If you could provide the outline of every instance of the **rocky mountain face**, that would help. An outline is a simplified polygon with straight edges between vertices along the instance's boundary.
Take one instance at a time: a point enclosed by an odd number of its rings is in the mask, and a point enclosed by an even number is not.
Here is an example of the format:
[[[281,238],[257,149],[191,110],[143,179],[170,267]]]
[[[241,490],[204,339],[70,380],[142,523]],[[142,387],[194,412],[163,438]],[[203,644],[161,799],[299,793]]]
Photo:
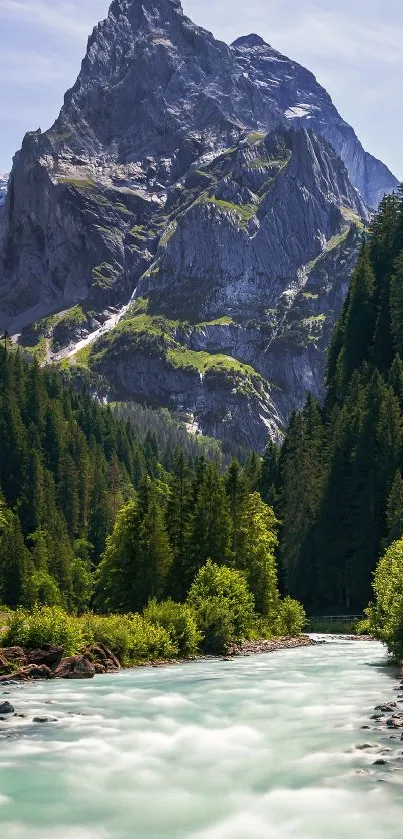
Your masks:
[[[8,180],[8,175],[0,173],[0,208],[4,206],[6,197]]]
[[[50,131],[28,133],[14,161],[0,227],[0,324],[15,333],[23,330],[21,341],[44,360],[60,360],[66,354],[71,364],[85,366],[109,379],[117,395],[172,407],[190,416],[203,432],[262,449],[268,434],[278,438],[291,410],[300,405],[308,391],[321,395],[325,350],[333,324],[342,304],[363,228],[383,194],[393,191],[398,182],[385,166],[365,152],[352,129],[342,119],[312,74],[253,35],[227,46],[186,18],[177,0],[113,0],[107,19],[94,28],[76,85],[66,95],[61,113]]]

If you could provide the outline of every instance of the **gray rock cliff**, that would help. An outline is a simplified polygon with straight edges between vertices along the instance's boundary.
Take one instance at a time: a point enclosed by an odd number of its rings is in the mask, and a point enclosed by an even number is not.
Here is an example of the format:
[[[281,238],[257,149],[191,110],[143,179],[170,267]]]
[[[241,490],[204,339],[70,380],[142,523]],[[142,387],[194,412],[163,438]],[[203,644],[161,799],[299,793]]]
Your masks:
[[[67,335],[73,363],[81,363],[83,336],[100,324],[89,339],[84,362],[103,374],[126,396],[191,412],[202,431],[263,448],[268,433],[278,438],[292,408],[299,406],[309,390],[321,395],[325,347],[343,301],[362,230],[382,196],[398,184],[388,168],[365,152],[352,129],[339,115],[328,95],[309,71],[280,54],[254,34],[227,46],[184,16],[179,0],[113,0],[107,19],[94,27],[76,84],[66,95],[60,114],[50,131],[28,133],[15,157],[4,204],[0,212],[0,325],[16,333],[35,322],[34,332],[47,342],[45,360],[61,358],[60,336]],[[133,302],[121,324],[116,310]],[[52,346],[52,328],[58,333]]]

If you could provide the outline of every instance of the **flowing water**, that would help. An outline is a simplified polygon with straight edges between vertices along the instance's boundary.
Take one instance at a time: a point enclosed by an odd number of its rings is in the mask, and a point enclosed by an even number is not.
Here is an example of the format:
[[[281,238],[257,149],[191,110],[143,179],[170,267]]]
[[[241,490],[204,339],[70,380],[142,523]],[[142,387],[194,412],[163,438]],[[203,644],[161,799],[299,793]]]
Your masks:
[[[232,662],[208,661],[163,668],[138,669],[79,683],[58,681],[11,689],[6,698],[26,717],[0,723],[0,836],[12,839],[246,839],[401,839],[403,818],[403,773],[397,763],[382,767],[373,766],[378,749],[392,745],[398,752],[401,740],[389,740],[383,731],[362,731],[378,701],[396,699],[395,682],[382,647],[378,643],[337,641],[326,645],[238,659]],[[58,722],[43,724],[31,722],[37,714],[56,717]],[[356,749],[362,744],[373,744],[371,750]]]

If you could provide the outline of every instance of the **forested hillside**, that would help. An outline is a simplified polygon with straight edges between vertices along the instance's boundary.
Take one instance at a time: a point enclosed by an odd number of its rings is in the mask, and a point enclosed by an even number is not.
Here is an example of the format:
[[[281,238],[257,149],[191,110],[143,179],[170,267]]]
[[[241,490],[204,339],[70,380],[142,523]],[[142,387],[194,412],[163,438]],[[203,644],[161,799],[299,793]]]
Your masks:
[[[280,556],[289,592],[303,600],[310,610],[327,612],[331,609],[350,612],[362,610],[372,596],[371,576],[382,551],[403,533],[403,193],[401,189],[397,194],[385,198],[367,236],[363,237],[361,252],[341,317],[335,329],[328,357],[326,400],[323,409],[310,397],[303,411],[293,414],[281,452],[270,444],[265,454],[263,474],[263,496],[274,505],[282,524]]]
[[[76,393],[66,386],[61,373],[25,361],[19,350],[15,351],[5,341],[0,362],[0,603],[8,607],[58,606],[79,614],[90,608],[106,613],[141,613],[152,600],[185,602],[198,574],[209,605],[206,611],[198,605],[198,615],[212,634],[230,640],[244,624],[234,617],[246,596],[248,614],[261,616],[276,633],[281,610],[276,565],[277,524],[272,508],[265,504],[257,490],[260,478],[260,458],[253,453],[242,468],[235,460],[224,473],[214,461],[187,458],[181,449],[172,450],[167,443],[160,454],[155,435],[148,433],[140,445],[130,424],[114,417],[110,409],[100,406],[89,395]],[[220,577],[222,567],[235,577]],[[294,605],[286,601],[285,612],[293,611]],[[230,596],[231,585],[238,594]]]
[[[1,531],[0,602],[13,606],[23,602],[57,602],[60,598],[67,606],[80,606],[88,601],[90,590],[90,568],[98,562],[119,507],[133,495],[134,487],[139,486],[142,476],[157,469],[156,456],[152,443],[138,444],[129,426],[115,420],[109,410],[100,407],[90,396],[78,395],[64,387],[61,375],[50,370],[40,370],[37,364],[25,362],[21,354],[8,348],[6,344],[0,353],[0,451]]]

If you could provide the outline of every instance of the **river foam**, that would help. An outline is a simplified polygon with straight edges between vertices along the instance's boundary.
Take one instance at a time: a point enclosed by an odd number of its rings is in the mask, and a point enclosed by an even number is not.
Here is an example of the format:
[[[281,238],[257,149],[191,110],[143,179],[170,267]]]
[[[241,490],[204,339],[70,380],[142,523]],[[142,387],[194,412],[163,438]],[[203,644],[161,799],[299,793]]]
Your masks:
[[[20,689],[11,688],[7,697],[25,717],[4,723],[0,738],[0,833],[10,839],[250,839],[395,839],[401,838],[403,770],[373,766],[377,749],[385,745],[385,734],[375,731],[361,731],[377,701],[397,698],[384,651],[376,642],[341,642],[239,659],[232,662],[209,661],[171,667],[138,669],[100,677],[84,683],[53,682],[33,684]],[[55,717],[57,722],[35,725],[31,719],[37,715]],[[356,746],[366,743],[374,748],[360,751]]]

